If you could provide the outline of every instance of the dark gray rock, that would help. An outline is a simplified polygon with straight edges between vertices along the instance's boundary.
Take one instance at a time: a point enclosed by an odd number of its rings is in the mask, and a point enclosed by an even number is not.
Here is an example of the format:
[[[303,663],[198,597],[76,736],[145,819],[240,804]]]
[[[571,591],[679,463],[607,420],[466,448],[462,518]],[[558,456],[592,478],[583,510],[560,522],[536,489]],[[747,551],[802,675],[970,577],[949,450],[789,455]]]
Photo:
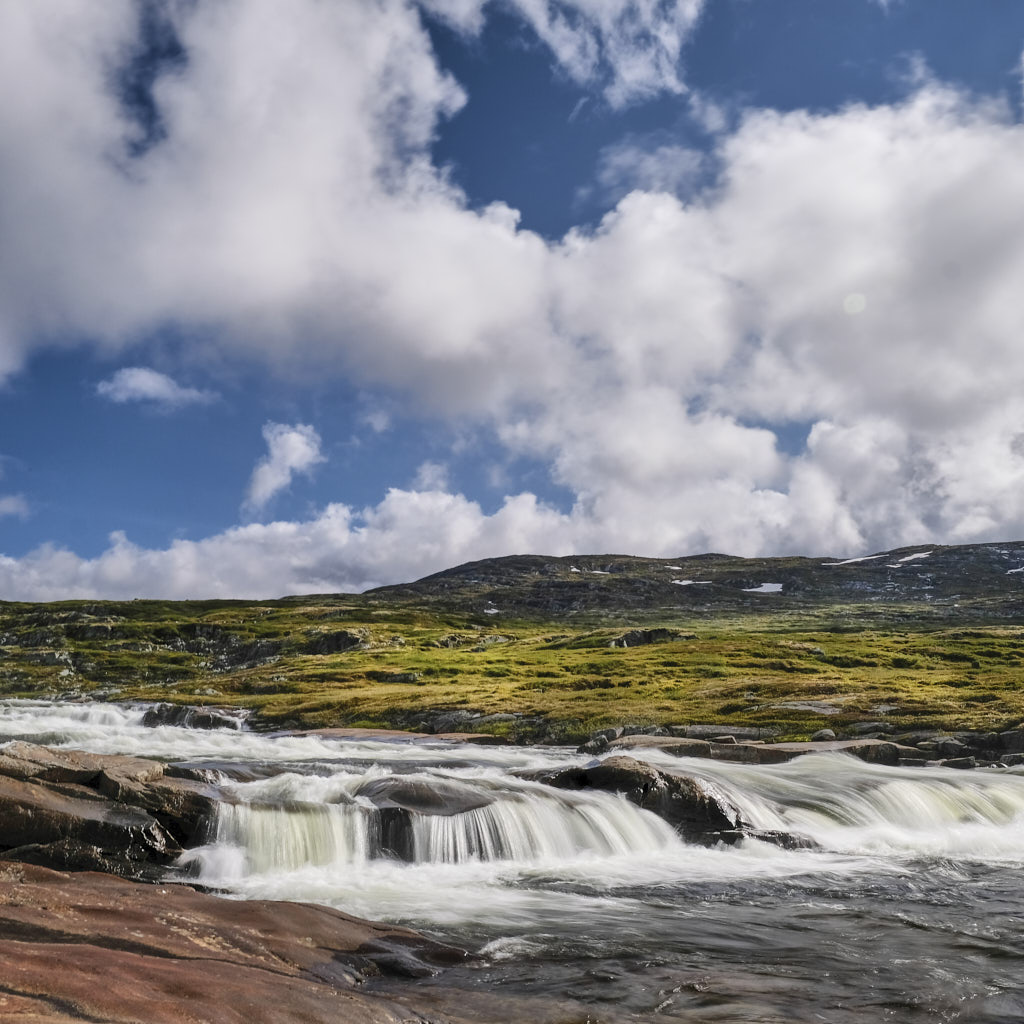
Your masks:
[[[383,684],[405,684],[409,685],[414,684],[420,679],[420,674],[416,672],[400,672],[377,670],[371,670],[366,673],[367,678]]]
[[[568,768],[542,774],[540,780],[553,787],[570,790],[595,789],[622,794],[631,802],[662,817],[687,839],[699,842],[734,841],[742,835],[743,824],[737,809],[704,782],[690,777],[665,773],[650,765],[626,756],[616,755],[597,763],[577,768]]]
[[[184,844],[201,839],[215,805],[215,791],[198,781],[164,777],[164,765],[143,759],[51,749],[22,742],[10,743],[0,755],[0,858],[25,861],[51,867],[110,871],[128,878],[153,878],[180,853]]]
[[[683,640],[691,640],[696,638],[695,634],[682,632],[678,630],[663,628],[653,628],[649,629],[637,629],[631,630],[611,641],[609,646],[615,648],[624,648]]]
[[[327,655],[341,653],[358,648],[365,643],[369,635],[367,630],[339,630],[327,632],[313,632],[309,634],[304,649],[304,653],[314,655]]]
[[[374,779],[364,783],[357,789],[357,795],[369,800],[380,809],[396,807],[422,814],[446,817],[487,806],[493,802],[489,795],[448,780],[432,779],[428,782],[410,776],[396,775]]]
[[[835,740],[837,737],[835,732],[831,729],[824,728],[817,731],[811,736],[811,742],[830,741]]]
[[[957,757],[940,760],[939,765],[943,767],[963,770],[977,768],[977,760],[973,757]]]
[[[999,734],[1000,746],[1003,751],[1010,753],[1024,753],[1024,729],[1019,728],[1006,731]]]
[[[894,732],[894,727],[888,723],[876,721],[864,722],[853,723],[848,727],[848,731],[852,734],[858,736],[864,736],[871,733],[890,733]]]
[[[143,716],[142,725],[149,727],[155,727],[169,725],[197,729],[225,729],[242,730],[249,712],[240,709],[207,707],[160,703],[149,708]]]
[[[773,727],[740,726],[717,724],[693,724],[685,726],[673,726],[669,728],[672,734],[697,739],[709,739],[727,732],[738,740],[749,740],[767,738],[772,738],[779,735],[780,729]]]

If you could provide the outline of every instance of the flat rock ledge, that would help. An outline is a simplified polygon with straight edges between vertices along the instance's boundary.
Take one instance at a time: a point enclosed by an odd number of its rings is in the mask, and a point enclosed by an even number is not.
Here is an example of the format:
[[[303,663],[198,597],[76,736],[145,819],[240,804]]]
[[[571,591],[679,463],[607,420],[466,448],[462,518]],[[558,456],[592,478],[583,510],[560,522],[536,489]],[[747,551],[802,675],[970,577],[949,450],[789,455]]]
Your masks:
[[[756,743],[735,741],[719,742],[709,740],[640,735],[611,739],[606,749],[621,751],[648,748],[655,748],[680,757],[698,757],[752,764],[773,764],[786,762],[800,756],[815,753],[841,752],[852,755],[870,763],[889,765],[900,765],[901,761],[914,759],[922,763],[925,755],[916,749],[876,738],[806,742]]]
[[[295,903],[226,900],[179,885],[149,885],[91,872],[67,874],[32,865],[8,863],[0,866],[0,1020],[14,1024],[59,1024],[83,1020],[119,1024],[180,1024],[185,1021],[227,1024],[453,1024],[481,1018],[437,1012],[424,1017],[391,990],[386,996],[370,991],[376,981],[423,978],[467,959],[466,953],[406,929],[362,921],[330,908]]]

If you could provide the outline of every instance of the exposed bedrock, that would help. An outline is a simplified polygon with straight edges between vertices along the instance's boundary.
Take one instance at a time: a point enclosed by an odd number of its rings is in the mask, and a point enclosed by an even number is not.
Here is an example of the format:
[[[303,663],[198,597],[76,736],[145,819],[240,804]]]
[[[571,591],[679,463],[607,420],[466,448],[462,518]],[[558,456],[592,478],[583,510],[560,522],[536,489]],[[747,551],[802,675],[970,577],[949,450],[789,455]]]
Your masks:
[[[146,885],[96,873],[63,874],[32,865],[0,863],[0,1020],[55,1023],[87,1020],[121,1024],[179,1024],[183,1021],[207,1021],[219,1024],[416,1024],[427,1021],[449,1024],[473,1018],[432,1011],[427,1018],[409,1006],[414,1000],[404,987],[385,998],[367,991],[377,982],[430,976],[467,959],[466,953],[403,928],[363,921],[330,908],[294,903],[225,900],[179,885]],[[444,1002],[444,993],[434,988],[433,999]]]
[[[168,767],[146,759],[53,749],[17,741],[0,750],[0,860],[14,860],[62,869],[107,871],[128,878],[156,878],[180,853],[183,846],[202,838],[202,830],[212,814],[217,792],[210,785],[192,778],[171,777]]]

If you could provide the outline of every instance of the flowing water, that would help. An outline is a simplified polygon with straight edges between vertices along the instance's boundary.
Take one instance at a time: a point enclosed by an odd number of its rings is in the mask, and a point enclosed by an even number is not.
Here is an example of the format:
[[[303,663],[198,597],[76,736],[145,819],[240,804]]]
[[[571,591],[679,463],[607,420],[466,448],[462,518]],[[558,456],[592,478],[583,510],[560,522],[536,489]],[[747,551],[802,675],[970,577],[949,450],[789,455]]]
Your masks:
[[[538,769],[586,763],[584,756],[552,748],[479,747],[438,742],[376,742],[141,725],[143,708],[103,705],[0,702],[0,741],[15,738],[100,752],[145,755],[220,771],[226,796],[205,845],[185,854],[179,872],[240,898],[296,899],[324,903],[360,916],[404,923],[482,954],[471,965],[454,969],[461,985],[575,1002],[591,1021],[787,1022],[962,1021],[1017,1024],[1024,1019],[1024,775],[1014,770],[895,769],[872,766],[842,755],[810,755],[783,765],[756,767],[673,757],[653,750],[633,752],[660,767],[696,776],[735,804],[753,826],[813,838],[818,848],[787,850],[751,839],[730,848],[687,845],[662,821],[611,793],[557,791],[521,776]]]

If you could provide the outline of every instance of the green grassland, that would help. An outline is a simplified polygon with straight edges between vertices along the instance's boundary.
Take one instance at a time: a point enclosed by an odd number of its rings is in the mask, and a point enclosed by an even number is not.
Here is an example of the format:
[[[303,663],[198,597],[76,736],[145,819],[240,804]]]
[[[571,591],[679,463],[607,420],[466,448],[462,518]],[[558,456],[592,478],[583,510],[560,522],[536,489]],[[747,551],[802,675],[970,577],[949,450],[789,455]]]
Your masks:
[[[250,707],[265,727],[383,726],[418,728],[442,710],[518,716],[461,727],[522,740],[576,740],[605,725],[661,725],[712,722],[776,727],[783,738],[803,738],[825,725],[840,731],[854,722],[884,719],[898,728],[1005,729],[1024,720],[1024,627],[1009,624],[935,625],[925,608],[850,605],[770,614],[563,616],[559,619],[515,618],[342,596],[262,602],[64,602],[45,605],[0,604],[0,696],[21,697],[62,694],[113,700],[151,700]],[[637,646],[612,646],[633,625],[669,631]]]

